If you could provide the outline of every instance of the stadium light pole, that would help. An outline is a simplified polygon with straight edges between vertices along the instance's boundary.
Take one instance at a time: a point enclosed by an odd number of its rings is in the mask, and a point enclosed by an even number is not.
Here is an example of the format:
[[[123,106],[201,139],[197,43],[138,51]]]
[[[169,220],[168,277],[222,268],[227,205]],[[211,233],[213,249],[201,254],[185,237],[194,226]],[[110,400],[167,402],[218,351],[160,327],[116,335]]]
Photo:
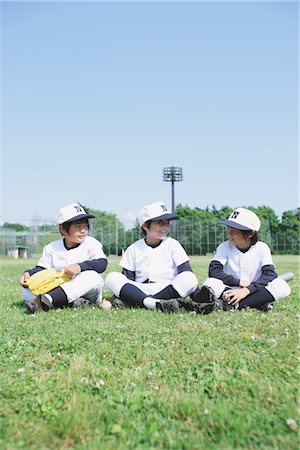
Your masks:
[[[183,175],[182,168],[180,167],[176,167],[173,166],[169,167],[165,167],[163,170],[163,181],[167,182],[171,182],[172,207],[172,213],[175,214],[175,182],[182,181],[183,179]],[[176,222],[174,219],[172,222],[172,227],[173,237],[176,238]]]

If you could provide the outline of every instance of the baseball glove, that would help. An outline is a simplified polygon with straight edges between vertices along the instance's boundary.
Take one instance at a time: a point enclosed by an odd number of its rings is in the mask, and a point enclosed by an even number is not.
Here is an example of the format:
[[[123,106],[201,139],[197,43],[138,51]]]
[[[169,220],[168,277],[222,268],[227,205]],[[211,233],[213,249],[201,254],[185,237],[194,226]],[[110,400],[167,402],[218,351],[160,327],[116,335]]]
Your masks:
[[[27,286],[33,294],[37,296],[41,294],[44,294],[59,286],[70,279],[71,277],[65,274],[63,270],[59,271],[53,268],[51,269],[45,269],[38,272],[29,277],[27,281]]]

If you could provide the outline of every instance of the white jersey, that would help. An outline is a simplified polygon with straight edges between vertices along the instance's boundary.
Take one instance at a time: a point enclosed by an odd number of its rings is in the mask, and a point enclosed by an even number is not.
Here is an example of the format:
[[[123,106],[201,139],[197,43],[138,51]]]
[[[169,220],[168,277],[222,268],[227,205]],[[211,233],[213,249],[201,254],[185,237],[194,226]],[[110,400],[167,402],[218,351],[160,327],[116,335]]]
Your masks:
[[[107,259],[102,249],[102,244],[98,240],[88,235],[83,242],[77,247],[67,250],[64,245],[64,240],[62,239],[51,242],[45,246],[41,257],[37,265],[47,269],[54,268],[57,270],[61,270],[72,264],[78,264],[90,260],[103,258]]]
[[[240,280],[248,280],[252,282],[258,279],[262,273],[262,267],[266,265],[274,265],[269,247],[266,243],[259,241],[254,245],[252,245],[248,251],[244,253],[242,252],[228,240],[220,244],[217,248],[216,253],[212,259],[218,261],[224,266],[224,273],[231,275]]]
[[[146,244],[144,239],[141,239],[130,245],[125,252],[120,262],[120,266],[128,270],[136,272],[136,282],[144,283],[147,279],[150,282],[155,282],[172,281],[178,274],[177,267],[190,259],[184,249],[178,241],[169,237],[165,237],[162,241],[160,245],[154,248]]]

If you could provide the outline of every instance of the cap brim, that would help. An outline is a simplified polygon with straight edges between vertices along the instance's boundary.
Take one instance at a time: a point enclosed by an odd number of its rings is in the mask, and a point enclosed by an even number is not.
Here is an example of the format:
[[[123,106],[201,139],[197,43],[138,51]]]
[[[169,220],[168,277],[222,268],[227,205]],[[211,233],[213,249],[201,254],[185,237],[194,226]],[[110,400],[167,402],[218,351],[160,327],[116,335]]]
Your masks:
[[[252,230],[248,227],[246,227],[235,222],[228,220],[224,220],[226,221],[221,221],[218,223],[223,224],[229,226],[229,227],[243,231],[250,231]]]
[[[68,223],[84,219],[95,218],[95,216],[91,214],[83,214],[79,215],[68,220],[62,223]]]
[[[171,213],[167,213],[169,214],[165,214],[148,220],[156,221],[165,220],[176,220],[180,218],[176,215]]]

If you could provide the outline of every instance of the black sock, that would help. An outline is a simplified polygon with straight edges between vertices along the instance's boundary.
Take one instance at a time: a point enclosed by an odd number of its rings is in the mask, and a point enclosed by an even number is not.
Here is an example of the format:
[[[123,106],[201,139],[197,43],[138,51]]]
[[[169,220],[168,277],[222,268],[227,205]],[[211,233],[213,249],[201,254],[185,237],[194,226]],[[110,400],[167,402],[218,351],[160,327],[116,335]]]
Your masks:
[[[200,292],[200,288],[198,286],[195,291],[191,294],[190,293],[190,297],[193,301],[194,300],[197,298],[197,294],[201,293]]]
[[[172,299],[176,298],[181,297],[177,291],[176,291],[172,285],[169,285],[156,294],[152,296],[153,298],[160,299]]]
[[[275,300],[274,298],[266,288],[264,288],[260,290],[251,295],[247,296],[246,298],[239,302],[239,308],[237,309],[241,309],[247,307],[255,308],[269,302],[274,302]]]
[[[64,291],[61,287],[57,287],[47,293],[48,294],[50,295],[52,299],[52,303],[55,308],[63,308],[67,306],[68,306],[68,300],[66,295]]]
[[[129,306],[139,306],[143,308],[145,307],[143,301],[147,296],[145,293],[135,286],[129,283],[126,283],[121,289],[119,296],[119,297],[123,302]]]

